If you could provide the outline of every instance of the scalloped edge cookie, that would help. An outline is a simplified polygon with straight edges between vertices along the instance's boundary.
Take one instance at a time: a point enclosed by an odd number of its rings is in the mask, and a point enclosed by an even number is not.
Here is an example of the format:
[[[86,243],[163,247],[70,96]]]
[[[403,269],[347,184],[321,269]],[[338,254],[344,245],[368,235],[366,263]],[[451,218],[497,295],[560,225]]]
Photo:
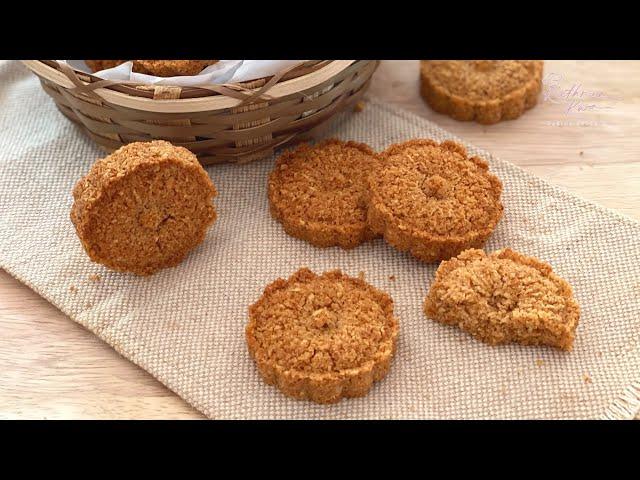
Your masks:
[[[395,352],[398,334],[398,321],[393,315],[393,302],[390,296],[359,278],[350,277],[338,270],[334,270],[318,275],[307,268],[301,268],[287,280],[279,278],[267,286],[259,300],[249,308],[249,322],[246,328],[246,339],[249,352],[255,362],[259,372],[265,382],[276,387],[287,396],[298,399],[304,399],[319,403],[334,403],[344,398],[365,396],[376,381],[382,380],[388,372]],[[288,289],[301,282],[308,282],[316,279],[320,279],[333,284],[339,281],[349,282],[358,287],[365,293],[373,297],[383,310],[390,326],[391,330],[384,340],[389,345],[373,360],[368,360],[363,366],[334,372],[313,373],[299,370],[287,369],[273,362],[264,352],[264,348],[256,339],[254,333],[257,326],[257,318],[266,299],[275,292]]]
[[[458,153],[468,161],[474,164],[486,176],[492,187],[492,193],[495,198],[496,206],[493,221],[479,226],[474,230],[462,235],[440,235],[424,230],[417,229],[403,221],[397,218],[387,201],[379,194],[376,185],[378,175],[382,170],[373,173],[369,177],[369,190],[370,194],[367,220],[372,230],[382,235],[389,244],[402,251],[408,251],[417,258],[425,262],[431,262],[448,259],[466,249],[482,247],[494,230],[502,216],[504,208],[500,200],[502,185],[498,177],[489,172],[488,162],[478,157],[468,157],[466,150],[463,146],[455,142],[448,140],[438,143],[429,139],[416,139],[392,145],[382,153],[382,169],[385,169],[385,159],[403,152],[406,147],[425,146],[435,146]]]
[[[538,96],[542,89],[542,83],[543,61],[533,61],[533,70],[530,81],[520,88],[513,91],[500,98],[488,100],[473,100],[450,92],[443,86],[432,81],[429,74],[429,60],[421,60],[420,64],[421,94],[430,107],[437,112],[446,114],[459,121],[475,121],[482,124],[492,124],[505,120],[516,119],[529,109],[536,105]]]

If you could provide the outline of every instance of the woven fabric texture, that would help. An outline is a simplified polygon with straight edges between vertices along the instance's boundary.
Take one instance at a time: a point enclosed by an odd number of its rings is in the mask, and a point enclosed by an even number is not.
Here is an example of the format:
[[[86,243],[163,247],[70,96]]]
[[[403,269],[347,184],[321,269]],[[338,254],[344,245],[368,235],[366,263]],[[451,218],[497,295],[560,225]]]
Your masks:
[[[503,182],[505,214],[485,249],[492,250],[508,246],[548,262],[573,285],[582,313],[573,352],[513,345],[490,347],[453,328],[425,319],[421,307],[437,266],[423,264],[377,240],[347,252],[338,248],[320,249],[286,235],[267,210],[266,179],[274,159],[241,165],[217,165],[207,169],[220,194],[215,203],[220,216],[203,243],[179,266],[145,278],[111,272],[87,259],[69,219],[72,186],[103,153],[54,107],[34,76],[16,62],[3,62],[0,71],[0,266],[29,286],[212,419],[264,418],[331,419],[461,418],[465,419],[498,418],[523,419],[633,418],[640,407],[640,224],[553,186],[466,143],[470,152],[484,157]],[[248,307],[274,278],[288,276],[303,265],[319,272],[338,267],[352,276],[364,271],[367,281],[391,294],[400,326],[399,346],[389,374],[365,397],[326,406],[290,399],[262,382],[248,354],[244,336]],[[337,117],[329,135],[369,143],[375,150],[412,137],[459,140],[432,123],[371,99],[364,112]],[[97,273],[101,281],[90,280]]]

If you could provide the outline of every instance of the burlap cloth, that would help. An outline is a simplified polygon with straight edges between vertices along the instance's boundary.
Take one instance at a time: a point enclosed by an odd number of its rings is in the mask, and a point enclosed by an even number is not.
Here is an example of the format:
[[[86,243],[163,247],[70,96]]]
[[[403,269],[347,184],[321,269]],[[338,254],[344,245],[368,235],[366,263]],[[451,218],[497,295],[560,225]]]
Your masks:
[[[488,250],[508,246],[547,261],[573,285],[582,310],[574,351],[567,353],[550,349],[515,346],[490,347],[453,328],[427,320],[420,310],[437,266],[422,264],[378,240],[350,251],[317,248],[287,236],[267,212],[266,177],[274,161],[210,167],[208,171],[221,194],[216,200],[219,218],[202,245],[179,266],[145,278],[111,272],[87,259],[69,219],[72,186],[103,153],[58,111],[31,74],[16,62],[0,63],[0,265],[211,418],[304,418],[309,419],[386,418],[633,418],[640,405],[640,224],[554,187],[511,164],[467,144],[470,152],[486,157],[504,184],[505,215],[487,246]],[[327,406],[289,399],[263,383],[247,353],[244,337],[248,306],[259,297],[265,285],[280,276],[287,276],[305,264],[318,272],[338,267],[355,276],[362,270],[369,282],[391,294],[400,323],[399,346],[390,374],[365,397]],[[332,135],[368,143],[377,149],[412,137],[455,138],[430,122],[371,100],[364,112],[340,117],[334,124]],[[96,273],[101,281],[89,280]]]

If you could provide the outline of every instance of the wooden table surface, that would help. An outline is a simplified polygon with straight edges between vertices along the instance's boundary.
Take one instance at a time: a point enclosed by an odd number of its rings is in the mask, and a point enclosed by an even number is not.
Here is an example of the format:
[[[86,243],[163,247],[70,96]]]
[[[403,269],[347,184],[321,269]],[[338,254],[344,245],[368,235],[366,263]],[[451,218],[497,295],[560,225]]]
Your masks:
[[[456,121],[432,111],[421,101],[418,92],[418,61],[383,61],[376,73],[370,90],[371,94],[432,120],[452,132],[487,150],[577,194],[640,220],[640,81],[640,61],[548,61],[545,65],[548,96],[541,96],[539,105],[517,120],[488,126]],[[58,419],[63,418],[204,418],[200,414],[144,371],[135,366],[0,268],[0,418]]]

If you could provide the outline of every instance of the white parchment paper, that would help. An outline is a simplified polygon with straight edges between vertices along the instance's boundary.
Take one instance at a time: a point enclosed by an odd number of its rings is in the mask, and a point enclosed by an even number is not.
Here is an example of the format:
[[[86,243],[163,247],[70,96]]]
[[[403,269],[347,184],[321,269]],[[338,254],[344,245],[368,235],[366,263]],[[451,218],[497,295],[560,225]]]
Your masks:
[[[247,81],[273,75],[282,70],[305,62],[305,60],[220,60],[216,64],[208,66],[197,75],[191,76],[161,77],[133,72],[131,60],[113,68],[95,72],[94,75],[101,78],[111,80],[132,81],[144,84],[155,85],[192,86],[218,84]],[[86,64],[84,60],[57,60],[66,63],[73,68],[88,73],[92,73]]]

